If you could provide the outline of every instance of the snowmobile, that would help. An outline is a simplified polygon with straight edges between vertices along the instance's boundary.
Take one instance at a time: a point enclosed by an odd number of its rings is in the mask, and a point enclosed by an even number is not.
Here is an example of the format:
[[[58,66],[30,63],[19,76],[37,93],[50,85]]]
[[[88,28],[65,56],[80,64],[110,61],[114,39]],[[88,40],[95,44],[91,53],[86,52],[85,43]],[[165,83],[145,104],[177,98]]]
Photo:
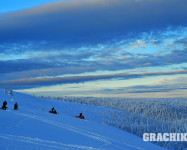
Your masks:
[[[49,113],[58,114],[56,111],[49,111]]]
[[[2,110],[6,110],[8,108],[6,106],[2,106],[1,108]]]
[[[54,107],[48,112],[50,113],[57,114],[56,109],[55,111]]]
[[[18,110],[18,108],[14,108],[14,110]]]
[[[82,119],[86,119],[85,118],[84,116],[76,116],[76,118]]]
[[[6,105],[7,105],[6,99],[3,103],[3,107],[2,105],[1,109],[6,110],[7,109]]]
[[[76,118],[82,119],[86,119],[85,118],[82,114],[81,112],[79,116],[76,116]]]

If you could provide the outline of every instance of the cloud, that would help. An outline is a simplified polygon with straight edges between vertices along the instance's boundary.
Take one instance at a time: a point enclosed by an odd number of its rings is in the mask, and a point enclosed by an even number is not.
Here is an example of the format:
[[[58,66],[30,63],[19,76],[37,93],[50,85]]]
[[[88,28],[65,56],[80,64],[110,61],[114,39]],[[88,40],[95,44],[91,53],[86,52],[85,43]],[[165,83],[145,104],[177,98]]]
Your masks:
[[[182,76],[178,76],[173,78],[168,79],[164,79],[164,78],[159,81],[154,82],[150,84],[144,85],[140,85],[124,87],[109,88],[105,89],[101,89],[101,90],[97,92],[100,93],[102,92],[107,95],[114,94],[114,95],[118,94],[123,96],[127,96],[140,97],[138,96],[145,97],[152,97],[150,98],[157,97],[155,98],[162,97],[171,97],[175,96],[186,97],[187,85],[187,77]],[[134,93],[136,95],[131,95]],[[139,95],[140,94],[142,95]]]
[[[186,26],[187,8],[186,10],[187,0],[159,0],[155,1],[151,0],[139,0],[141,1],[133,0],[72,0],[64,2],[62,1],[50,3],[36,7],[6,14],[0,15],[0,42],[33,41],[53,41],[58,43],[62,46],[75,45],[73,46],[80,45],[93,44],[105,42],[116,39],[127,37],[136,37],[143,32],[157,31],[172,26],[174,27],[179,26]]]
[[[187,48],[187,37],[180,39],[175,41],[175,44],[184,44]]]
[[[27,70],[27,71],[30,70],[36,69],[47,68],[52,67],[52,66],[51,62],[50,64],[44,61],[37,61],[37,62],[33,60],[25,60],[21,59],[23,60],[16,60],[4,61],[0,61],[0,74],[3,74],[15,72],[19,72]]]
[[[187,50],[174,50],[169,53],[163,55],[163,54],[156,55],[154,54],[147,54],[147,53],[139,55],[131,55],[130,53],[126,53],[121,57],[116,56],[115,52],[109,50],[97,51],[93,52],[91,51],[79,53],[58,53],[53,55],[45,56],[46,57],[41,59],[42,55],[37,55],[38,57],[23,59],[10,60],[4,61],[0,61],[0,80],[9,80],[10,78],[14,79],[25,78],[32,78],[36,77],[55,76],[69,74],[76,74],[99,71],[116,71],[126,69],[131,69],[145,67],[166,66],[176,64],[181,64],[187,62]]]
[[[145,42],[146,41],[139,40],[138,39],[137,44],[144,44]]]
[[[154,72],[138,74],[133,74],[123,73],[117,74],[103,75],[99,75],[81,76],[76,76],[60,77],[42,78],[21,79],[16,80],[2,81],[0,83],[0,87],[5,88],[3,87],[20,88],[29,88],[41,86],[53,85],[71,83],[82,83],[90,81],[103,80],[116,78],[119,79],[128,79],[137,78],[141,78],[149,76],[169,75],[182,74],[187,74],[187,70],[177,70],[179,71],[161,72]]]
[[[155,93],[166,92],[170,92],[182,90],[187,90],[187,77],[174,77],[176,78],[168,79],[163,79],[159,81],[152,83],[148,85],[143,85],[135,86],[124,88],[124,90],[128,93]]]

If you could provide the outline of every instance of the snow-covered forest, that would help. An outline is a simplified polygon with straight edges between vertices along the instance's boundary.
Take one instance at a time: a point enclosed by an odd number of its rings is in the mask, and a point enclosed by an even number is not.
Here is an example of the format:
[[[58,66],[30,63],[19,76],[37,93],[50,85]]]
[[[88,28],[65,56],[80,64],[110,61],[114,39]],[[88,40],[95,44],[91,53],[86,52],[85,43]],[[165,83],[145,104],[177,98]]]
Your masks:
[[[102,117],[102,123],[104,123],[124,130],[139,136],[142,137],[143,133],[187,133],[187,99],[181,98],[119,98],[115,98],[107,97],[103,98],[93,97],[48,97],[48,98],[62,101],[79,103],[84,104],[100,106],[110,108],[107,113],[99,112]],[[157,142],[157,144],[166,148],[171,149],[176,149],[180,150],[187,148],[187,142]]]

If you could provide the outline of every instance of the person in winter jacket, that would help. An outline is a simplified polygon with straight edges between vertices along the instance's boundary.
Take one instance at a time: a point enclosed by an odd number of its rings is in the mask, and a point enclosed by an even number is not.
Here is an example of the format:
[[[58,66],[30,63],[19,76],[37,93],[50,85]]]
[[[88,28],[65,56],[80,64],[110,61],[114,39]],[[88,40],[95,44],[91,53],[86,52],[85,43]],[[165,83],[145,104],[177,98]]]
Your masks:
[[[14,106],[14,110],[18,110],[18,106],[17,101]]]
[[[6,99],[3,103],[2,109],[6,110],[7,109],[6,105],[7,105]]]
[[[80,117],[82,117],[83,116],[81,112],[79,116]]]
[[[52,113],[57,114],[56,109],[55,111],[54,107],[51,109],[52,110],[48,112]]]

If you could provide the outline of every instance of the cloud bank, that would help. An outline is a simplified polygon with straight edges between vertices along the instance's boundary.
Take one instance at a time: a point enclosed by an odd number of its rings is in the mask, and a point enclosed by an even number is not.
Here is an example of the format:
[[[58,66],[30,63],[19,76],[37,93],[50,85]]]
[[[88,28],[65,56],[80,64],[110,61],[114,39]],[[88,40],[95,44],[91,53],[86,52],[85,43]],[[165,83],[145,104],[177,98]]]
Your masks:
[[[26,78],[23,76],[30,76],[30,78],[37,77],[51,76],[55,76],[69,74],[76,74],[90,72],[101,71],[114,71],[126,69],[144,68],[149,67],[154,67],[163,66],[186,63],[187,61],[187,50],[174,50],[169,53],[165,54],[157,54],[159,55],[152,54],[146,55],[148,54],[134,55],[128,52],[127,55],[129,57],[114,57],[112,60],[110,55],[115,55],[115,53],[102,51],[96,53],[88,52],[75,54],[69,55],[71,54],[63,54],[55,56],[48,56],[45,58],[33,58],[13,60],[4,61],[0,61],[0,68],[1,80],[4,76],[8,76],[3,80],[10,80],[8,75],[12,75],[14,72],[14,77],[21,78]],[[104,59],[98,59],[90,61],[89,59],[92,57],[98,57],[98,55],[103,55]]]
[[[43,40],[50,41],[61,41],[61,46],[70,44],[79,45],[107,42],[107,41],[126,37],[136,37],[143,32],[158,31],[168,28],[166,27],[187,26],[187,8],[186,10],[187,0],[156,0],[158,1],[150,0],[72,0],[64,2],[62,1],[50,3],[24,10],[6,14],[0,15],[0,41],[8,42],[13,41],[39,41]]]
[[[59,84],[76,83],[82,83],[90,81],[102,80],[118,78],[116,79],[126,79],[141,78],[149,76],[169,75],[182,74],[187,74],[187,70],[179,70],[179,71],[161,72],[144,73],[140,74],[134,74],[122,73],[118,74],[100,75],[81,76],[74,76],[62,77],[44,78],[40,78],[22,79],[5,81],[1,81],[0,83],[0,87],[5,88],[9,87],[8,88],[12,87],[17,88],[31,88],[34,86],[38,86],[55,85]]]

